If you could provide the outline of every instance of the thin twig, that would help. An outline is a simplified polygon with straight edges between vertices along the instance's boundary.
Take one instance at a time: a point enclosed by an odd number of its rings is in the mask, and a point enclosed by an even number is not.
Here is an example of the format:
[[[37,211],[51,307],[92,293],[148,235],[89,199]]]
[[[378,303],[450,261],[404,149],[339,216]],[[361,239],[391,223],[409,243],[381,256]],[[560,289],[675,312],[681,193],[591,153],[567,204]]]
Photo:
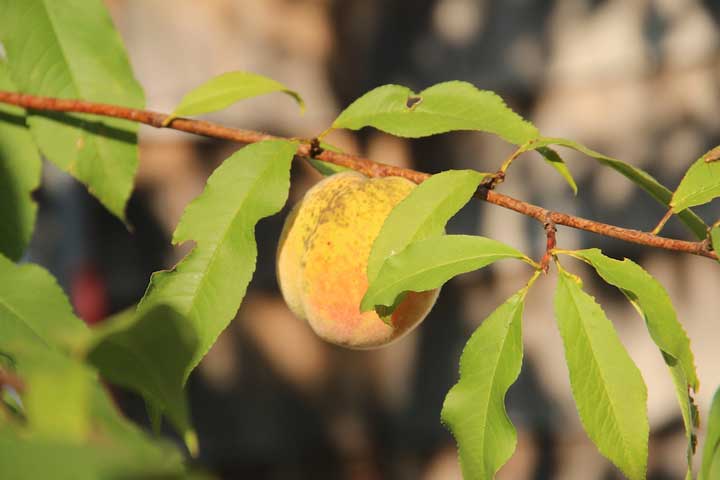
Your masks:
[[[540,263],[541,270],[546,274],[548,273],[550,260],[552,257],[552,251],[556,248],[557,242],[556,235],[557,229],[555,223],[551,219],[551,214],[548,214],[548,218],[544,225],[544,227],[546,234],[546,249]]]
[[[475,197],[488,202],[515,211],[544,223],[549,220],[558,225],[562,225],[633,243],[667,250],[684,252],[709,258],[718,259],[718,255],[714,251],[710,250],[705,242],[694,242],[667,238],[642,231],[624,228],[566,214],[550,211],[541,207],[486,189],[480,189]],[[157,128],[163,128],[163,123],[168,115],[161,113],[87,101],[46,97],[0,91],[0,102],[15,105],[33,110],[85,113],[124,119],[145,124]],[[398,176],[406,178],[419,184],[431,175],[421,172],[383,164],[358,156],[326,150],[316,156],[317,159],[353,169],[371,177]],[[164,127],[208,137],[233,141],[245,144],[254,143],[266,140],[282,138],[255,131],[231,128],[204,121],[181,118],[177,118]],[[298,146],[297,155],[303,157],[309,157],[313,146],[308,142],[303,142]]]
[[[667,222],[671,217],[673,213],[673,209],[671,207],[661,219],[656,226],[651,232],[653,234],[657,236],[660,232],[664,227]]]

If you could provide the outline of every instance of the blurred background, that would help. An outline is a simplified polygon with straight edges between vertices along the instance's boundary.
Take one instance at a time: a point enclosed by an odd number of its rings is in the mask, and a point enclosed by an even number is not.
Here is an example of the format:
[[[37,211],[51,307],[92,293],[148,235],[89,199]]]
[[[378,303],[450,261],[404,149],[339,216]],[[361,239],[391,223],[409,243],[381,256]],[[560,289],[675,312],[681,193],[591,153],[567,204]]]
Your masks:
[[[442,80],[461,79],[500,93],[514,109],[534,122],[544,135],[567,137],[647,170],[673,190],[690,163],[720,141],[720,0],[213,0],[202,1],[108,0],[107,4],[128,49],[135,72],[146,91],[148,109],[170,112],[188,90],[225,71],[246,70],[273,77],[303,94],[309,109],[303,117],[290,99],[280,94],[257,98],[208,117],[217,122],[286,136],[313,137],[329,126],[340,110],[366,91],[385,83],[398,83],[419,90]],[[295,164],[290,201],[281,214],[261,221],[257,228],[259,251],[257,270],[240,311],[190,379],[188,391],[201,448],[200,463],[221,478],[296,479],[460,479],[454,441],[439,419],[445,393],[456,382],[461,348],[482,319],[527,281],[530,271],[518,262],[503,264],[451,280],[425,323],[405,339],[379,351],[348,351],[323,343],[285,307],[276,284],[274,258],[279,233],[288,210],[321,176],[304,164]],[[51,269],[68,292],[79,314],[91,325],[139,300],[152,272],[173,265],[191,246],[170,247],[170,236],[186,204],[202,191],[206,178],[238,145],[143,126],[140,133],[141,165],[128,214],[135,231],[129,232],[75,182],[46,163],[39,224],[28,256]],[[509,413],[518,430],[518,451],[497,477],[504,479],[613,479],[622,477],[595,449],[582,431],[572,400],[561,342],[553,320],[552,297],[555,281],[553,272],[532,288],[524,319],[525,356],[522,375],[508,394]],[[558,237],[561,248],[600,247],[610,256],[638,260],[666,286],[691,340],[702,385],[697,400],[704,415],[719,379],[720,268],[708,259],[643,248],[561,227]],[[632,228],[651,230],[665,210],[623,177],[574,152],[561,151],[580,186],[577,199],[561,178],[532,152],[514,163],[500,191],[550,208]],[[582,264],[565,260],[566,267],[584,277],[586,286],[604,307],[648,384],[651,433],[649,479],[682,479],[686,444],[669,374],[640,317],[618,293],[602,285]],[[358,133],[332,132],[328,142],[379,161],[432,172],[461,167],[494,172],[512,147],[480,133],[457,133],[406,142],[368,129]],[[472,201],[450,224],[449,232],[479,234],[502,240],[539,259],[545,242],[541,224],[499,207]],[[115,396],[128,416],[147,422],[142,400],[116,389]],[[674,219],[662,233],[673,237],[690,238]],[[710,222],[720,217],[717,204],[697,210]]]

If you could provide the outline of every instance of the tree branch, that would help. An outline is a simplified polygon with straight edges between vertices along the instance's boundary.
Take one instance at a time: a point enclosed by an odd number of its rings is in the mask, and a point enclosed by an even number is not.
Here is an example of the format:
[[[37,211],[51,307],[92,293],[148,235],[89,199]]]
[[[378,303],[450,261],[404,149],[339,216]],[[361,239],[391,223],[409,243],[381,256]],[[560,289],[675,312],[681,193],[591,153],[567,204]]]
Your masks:
[[[163,127],[163,122],[169,115],[152,111],[78,100],[44,97],[4,91],[0,91],[0,103],[10,104],[32,110],[85,113],[108,117],[119,118],[148,125],[157,128],[168,128],[213,138],[228,140],[245,144],[281,138],[259,132],[226,127],[206,121],[176,118],[168,126]],[[642,231],[624,228],[566,214],[550,211],[541,207],[481,187],[475,196],[482,200],[517,212],[535,219],[544,224],[550,222],[629,242],[667,250],[685,252],[718,260],[718,254],[711,249],[706,241],[694,242],[668,238]],[[375,162],[359,156],[325,150],[314,158],[352,169],[371,177],[398,176],[406,178],[419,184],[431,175],[425,173]],[[310,141],[299,144],[297,155],[303,157],[310,157],[312,148]]]

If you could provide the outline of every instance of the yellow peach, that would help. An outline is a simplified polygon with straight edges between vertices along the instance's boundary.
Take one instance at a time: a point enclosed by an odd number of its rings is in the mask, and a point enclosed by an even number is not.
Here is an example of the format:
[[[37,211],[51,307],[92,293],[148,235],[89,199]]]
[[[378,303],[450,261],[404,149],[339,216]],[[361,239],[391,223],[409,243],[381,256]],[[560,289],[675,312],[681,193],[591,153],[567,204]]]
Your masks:
[[[287,218],[280,240],[277,255],[277,279],[286,302],[295,315],[306,320],[317,335],[329,342],[351,348],[363,349],[382,346],[402,336],[422,321],[432,307],[438,295],[438,290],[417,293],[409,292],[385,323],[374,311],[360,312],[359,306],[368,286],[366,268],[372,245],[391,209],[410,193],[416,185],[405,178],[393,177],[370,179],[356,172],[344,172],[325,178],[310,189]]]

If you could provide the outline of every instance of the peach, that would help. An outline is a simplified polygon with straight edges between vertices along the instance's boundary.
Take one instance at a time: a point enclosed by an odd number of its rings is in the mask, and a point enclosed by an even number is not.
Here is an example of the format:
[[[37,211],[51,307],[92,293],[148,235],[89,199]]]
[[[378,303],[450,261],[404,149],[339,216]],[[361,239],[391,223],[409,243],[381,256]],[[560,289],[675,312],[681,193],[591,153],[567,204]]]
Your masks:
[[[284,299],[295,315],[306,320],[318,336],[331,343],[351,348],[362,349],[382,346],[404,335],[423,320],[435,302],[439,290],[407,293],[389,318],[381,319],[375,311],[361,312],[359,306],[368,286],[367,264],[372,245],[390,211],[415,188],[415,184],[405,178],[393,177],[370,179],[356,172],[343,172],[324,179],[309,190],[287,218],[280,240],[277,255],[277,276]]]

